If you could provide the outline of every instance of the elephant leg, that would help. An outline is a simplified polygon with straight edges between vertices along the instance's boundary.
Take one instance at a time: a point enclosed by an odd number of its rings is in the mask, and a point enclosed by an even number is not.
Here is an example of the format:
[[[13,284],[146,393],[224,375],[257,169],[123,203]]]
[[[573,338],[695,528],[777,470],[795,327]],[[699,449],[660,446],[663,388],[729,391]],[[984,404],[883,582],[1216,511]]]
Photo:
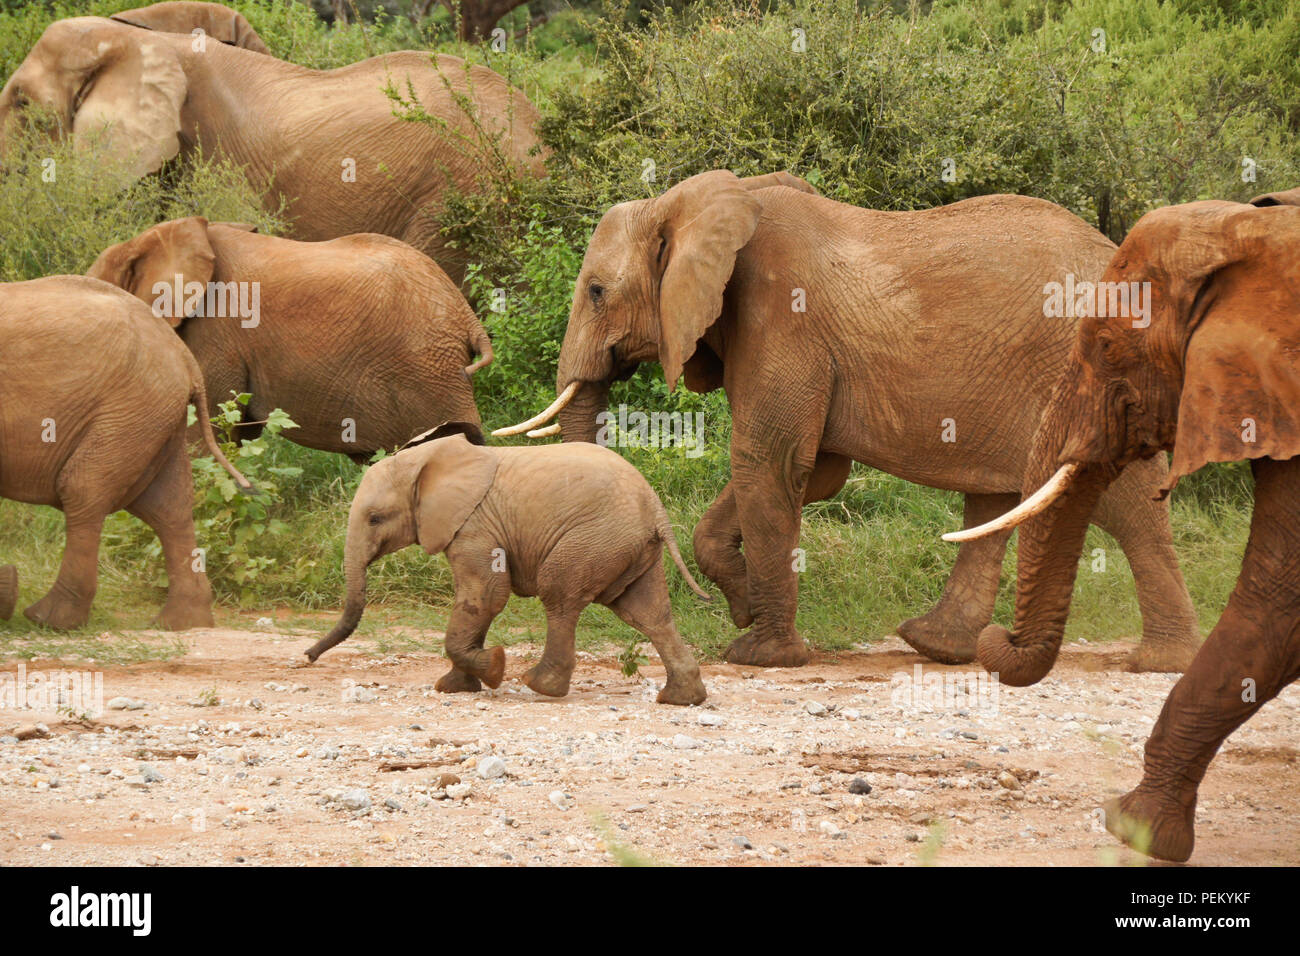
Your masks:
[[[435,690],[446,693],[479,691],[484,683],[490,688],[498,688],[504,677],[506,659],[503,647],[484,648],[484,642],[492,620],[504,608],[510,593],[508,575],[494,573],[489,569],[475,569],[469,573],[462,567],[455,567],[456,581],[456,597],[445,637],[445,648],[453,667],[435,683]]]
[[[746,563],[741,550],[742,539],[733,486],[729,481],[699,521],[693,534],[693,547],[694,555],[701,572],[718,586],[727,600],[731,617],[736,627],[745,628],[754,622],[750,611]]]
[[[747,566],[741,550],[742,533],[735,501],[734,488],[730,480],[697,525],[693,539],[693,548],[696,560],[704,574],[717,585],[727,599],[733,623],[739,628],[746,628],[754,622],[749,603]],[[827,452],[819,452],[804,494],[803,505],[833,497],[843,486],[851,470],[852,460],[844,456]]]
[[[1009,532],[963,543],[940,600],[934,608],[922,616],[908,620],[899,625],[897,632],[909,645],[930,659],[943,664],[964,664],[974,660],[978,635],[992,618]],[[979,494],[967,493],[964,500],[963,527],[968,528],[984,523],[1013,508],[1019,501],[1019,494]]]
[[[1129,671],[1182,672],[1190,665],[1202,641],[1196,614],[1181,572],[1173,543],[1167,502],[1153,500],[1154,490],[1164,482],[1166,471],[1162,455],[1146,461],[1137,461],[1128,465],[1100,500],[1092,520],[1116,539],[1131,565],[1144,626],[1141,646],[1128,658]]]
[[[733,434],[733,482],[745,546],[750,602],[755,623],[749,632],[732,643],[725,656],[730,663],[772,667],[805,665],[810,658],[809,650],[795,628],[798,589],[795,552],[799,539],[803,495],[815,463],[815,446],[802,450],[793,447],[782,457],[766,449],[736,452],[737,440]]]
[[[48,594],[24,610],[25,616],[34,623],[57,629],[70,629],[86,624],[97,587],[98,552],[106,509],[95,504],[67,503],[65,498],[65,547],[58,577]]]
[[[1199,784],[1223,740],[1300,674],[1300,507],[1300,460],[1279,461],[1258,459],[1251,462],[1256,480],[1255,507],[1241,573],[1224,613],[1166,701],[1145,747],[1144,774],[1137,788],[1105,806],[1106,827],[1127,844],[1149,855],[1180,862],[1189,858],[1194,847],[1194,816]]]
[[[8,620],[12,615],[16,605],[18,592],[18,578],[17,569],[11,565],[0,566],[0,620]]]
[[[193,487],[190,461],[185,451],[185,437],[177,435],[165,453],[165,463],[153,480],[127,508],[129,512],[149,525],[159,537],[166,566],[168,582],[167,598],[160,614],[160,623],[167,631],[213,626],[212,592],[204,570],[194,568],[197,547],[193,519]]]
[[[658,652],[666,667],[666,684],[657,697],[658,702],[682,705],[700,704],[707,696],[701,679],[698,665],[677,629],[673,620],[662,558],[661,556],[615,600],[608,605],[621,619],[647,637]]]
[[[545,649],[541,660],[527,672],[523,682],[539,694],[555,697],[565,696],[568,692],[575,663],[575,647],[576,625],[582,607],[565,604],[546,604],[547,630]]]

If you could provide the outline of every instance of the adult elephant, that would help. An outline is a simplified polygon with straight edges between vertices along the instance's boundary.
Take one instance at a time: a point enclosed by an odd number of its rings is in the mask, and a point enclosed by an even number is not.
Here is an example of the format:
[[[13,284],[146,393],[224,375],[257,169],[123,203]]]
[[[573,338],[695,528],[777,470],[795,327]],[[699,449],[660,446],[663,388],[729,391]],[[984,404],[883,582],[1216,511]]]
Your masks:
[[[238,11],[220,4],[190,0],[170,0],[165,2],[119,12],[111,15],[110,19],[145,29],[170,33],[189,34],[201,29],[206,35],[219,42],[267,55],[272,53],[245,17]]]
[[[1077,319],[1045,317],[1046,285],[1099,277],[1115,248],[1105,237],[1065,210],[1043,200],[993,195],[919,212],[879,212],[833,202],[786,173],[741,180],[725,170],[686,179],[656,198],[623,203],[609,210],[595,229],[580,272],[556,376],[560,399],[528,427],[557,412],[565,440],[592,440],[612,382],[646,361],[660,361],[670,388],[680,379],[697,392],[724,386],[732,409],[731,480],[700,522],[693,541],[699,566],[726,594],[736,626],[753,628],[726,652],[731,663],[797,667],[809,654],[795,627],[797,584],[791,556],[798,543],[802,505],[837,493],[855,460],[918,483],[965,493],[965,522],[975,525],[1016,502],[1037,420],[1064,365]],[[1166,506],[1149,501],[1144,488],[1164,473],[1156,460],[1111,489],[1093,519],[1117,538],[1132,565],[1143,615],[1144,641],[1130,665],[1139,669],[1182,670],[1199,642],[1195,615],[1174,554]],[[978,633],[991,618],[1007,535],[963,547],[938,606],[898,627],[901,637],[933,660],[971,661]]]
[[[1240,576],[1221,618],[1166,701],[1146,746],[1143,780],[1135,789],[1106,807],[1106,827],[1130,845],[1165,860],[1186,861],[1194,846],[1194,817],[1199,784],[1224,738],[1300,675],[1300,457],[1300,300],[1300,283],[1294,275],[1295,250],[1300,244],[1300,208],[1279,202],[1272,209],[1212,200],[1159,209],[1144,216],[1123,241],[1103,278],[1110,283],[1149,283],[1154,306],[1147,328],[1119,315],[1084,320],[1068,364],[1047,408],[1026,475],[1026,503],[972,535],[1020,524],[1019,575],[1014,631],[991,625],[979,636],[978,660],[1005,683],[1025,686],[1046,676],[1059,650],[1088,515],[1106,489],[1172,449],[1172,467],[1160,493],[1209,462],[1250,459],[1255,482],[1254,509]]]
[[[198,43],[194,37],[147,31],[99,17],[60,20],[50,25],[0,93],[0,150],[29,103],[51,110],[75,144],[96,144],[107,163],[121,164],[124,175],[135,178],[157,171],[168,159],[199,152],[220,157],[241,166],[273,210],[283,207],[295,238],[314,241],[370,231],[401,239],[433,257],[459,284],[466,262],[463,252],[448,247],[438,223],[447,190],[475,191],[486,169],[543,173],[534,127],[539,115],[530,102],[495,72],[452,56],[401,51],[329,71],[315,71],[220,43]],[[395,117],[386,86],[407,98],[413,92],[432,122],[407,122]]]
[[[195,404],[198,433],[208,450],[245,492],[253,487],[225,458],[211,431],[202,376],[192,355],[161,319],[130,295],[96,279],[76,276],[55,276],[23,282],[0,283],[0,497],[60,509],[65,515],[66,542],[58,577],[47,594],[24,611],[29,620],[52,628],[75,628],[87,622],[97,586],[97,558],[104,519],[123,508],[152,527],[160,540],[168,578],[167,598],[159,616],[163,628],[178,629],[212,626],[211,590],[196,549],[191,468],[186,436],[187,404]],[[12,613],[17,591],[17,570],[0,566],[0,620]]]
[[[430,425],[449,420],[480,424],[470,376],[493,359],[489,336],[456,286],[430,258],[388,236],[365,234],[312,243],[258,234],[243,226],[190,217],[159,224],[102,252],[87,274],[131,292],[169,320],[199,362],[212,407],[233,392],[253,394],[244,417],[258,423],[277,407],[289,413],[299,427],[284,436],[307,447],[343,453],[365,463],[377,450],[397,448]],[[240,430],[255,435],[260,426]]]

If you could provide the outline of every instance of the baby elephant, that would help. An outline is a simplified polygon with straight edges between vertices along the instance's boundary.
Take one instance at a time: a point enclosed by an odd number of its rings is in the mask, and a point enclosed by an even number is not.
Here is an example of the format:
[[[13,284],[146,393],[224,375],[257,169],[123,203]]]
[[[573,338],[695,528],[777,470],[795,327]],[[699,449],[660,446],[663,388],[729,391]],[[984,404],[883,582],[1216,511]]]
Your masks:
[[[557,697],[567,694],[574,665],[575,628],[581,610],[594,601],[605,605],[652,641],[665,664],[668,681],[658,697],[660,703],[696,705],[707,697],[697,665],[681,638],[672,619],[662,557],[664,545],[694,592],[709,601],[684,565],[663,505],[642,475],[613,450],[585,443],[530,447],[483,447],[476,427],[448,422],[367,471],[351,505],[345,554],[346,598],[341,621],[305,654],[311,661],[352,634],[364,612],[366,569],[376,558],[418,542],[430,554],[445,551],[454,574],[455,602],[444,643],[453,668],[436,683],[437,691],[478,691],[482,682],[495,689],[504,677],[505,655],[502,647],[483,648],[489,625],[513,593],[541,598],[548,622],[545,652],[524,682],[536,692]]]

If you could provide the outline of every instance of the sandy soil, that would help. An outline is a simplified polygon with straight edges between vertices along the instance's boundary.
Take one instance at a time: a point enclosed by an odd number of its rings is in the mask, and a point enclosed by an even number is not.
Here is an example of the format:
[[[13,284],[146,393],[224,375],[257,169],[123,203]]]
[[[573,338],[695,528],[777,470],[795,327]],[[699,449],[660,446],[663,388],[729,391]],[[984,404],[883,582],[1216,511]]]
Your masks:
[[[315,635],[220,630],[186,633],[190,649],[183,658],[103,670],[104,701],[127,697],[140,709],[109,709],[87,722],[53,711],[0,711],[0,864],[607,864],[628,856],[676,864],[1088,864],[1137,862],[1097,825],[1095,807],[1139,778],[1141,746],[1175,676],[1127,674],[1119,668],[1128,645],[1068,646],[1052,677],[1032,689],[999,688],[996,699],[952,693],[929,712],[898,685],[924,663],[923,675],[974,673],[926,663],[896,638],[791,671],[709,665],[703,669],[710,696],[704,707],[684,709],[653,703],[663,672],[655,659],[634,679],[620,674],[615,653],[583,655],[568,698],[540,698],[517,682],[540,648],[513,646],[506,682],[498,691],[448,696],[432,691],[447,663],[430,654],[372,657],[361,640],[342,645],[311,668],[296,666]],[[1236,734],[1219,754],[1201,791],[1195,864],[1300,864],[1300,780],[1297,773],[1300,686],[1293,686]],[[83,662],[33,661],[26,671],[94,668]]]

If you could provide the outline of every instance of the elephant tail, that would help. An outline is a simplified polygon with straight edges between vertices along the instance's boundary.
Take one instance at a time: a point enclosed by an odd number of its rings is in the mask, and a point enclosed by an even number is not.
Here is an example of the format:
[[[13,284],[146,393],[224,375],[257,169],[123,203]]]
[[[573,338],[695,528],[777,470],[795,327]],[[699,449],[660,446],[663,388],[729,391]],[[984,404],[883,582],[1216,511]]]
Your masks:
[[[673,561],[684,578],[693,591],[704,601],[711,602],[714,598],[702,589],[692,575],[685,563],[680,551],[666,511],[662,504],[655,498],[658,511],[658,524],[656,530],[661,542],[666,546]]]
[[[470,375],[493,362],[494,355],[491,340],[486,330],[478,320],[474,318],[470,330],[469,344],[473,353],[478,354],[480,357],[465,368],[465,373]]]
[[[222,451],[215,438],[211,425],[208,409],[208,400],[201,370],[190,352],[185,348],[186,358],[190,369],[191,389],[189,400],[196,409],[197,423],[203,437],[204,443],[213,457],[232,477],[243,494],[250,495],[259,495],[258,489],[230,463]]]

